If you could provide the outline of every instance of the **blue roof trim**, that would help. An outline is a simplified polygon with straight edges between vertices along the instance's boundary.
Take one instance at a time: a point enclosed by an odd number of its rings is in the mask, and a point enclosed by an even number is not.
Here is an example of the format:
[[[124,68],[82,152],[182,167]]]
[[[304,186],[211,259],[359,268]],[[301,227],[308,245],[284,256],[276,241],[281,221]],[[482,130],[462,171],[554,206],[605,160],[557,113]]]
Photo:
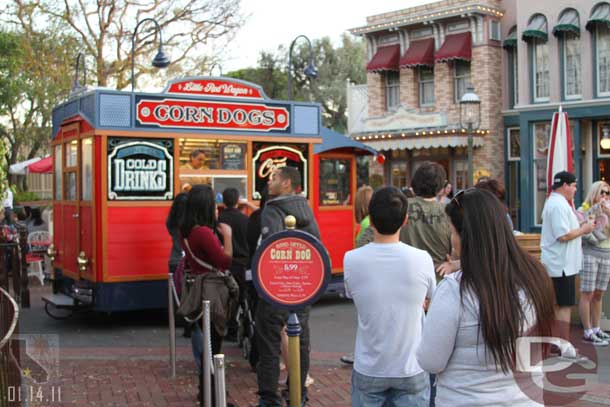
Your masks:
[[[76,115],[81,115],[95,128],[113,130],[131,130],[142,131],[145,129],[135,126],[135,115],[136,97],[166,98],[186,100],[211,101],[220,102],[220,98],[211,98],[194,95],[183,95],[163,93],[130,92],[99,88],[93,89],[71,98],[53,109],[53,116],[52,125],[53,131],[52,138],[56,134],[64,120]],[[169,128],[146,128],[145,131],[164,132],[171,131],[177,133],[210,132],[211,130],[215,134],[223,134],[242,135],[246,137],[278,137],[289,136],[297,139],[310,137],[317,138],[321,137],[319,131],[321,127],[321,107],[319,103],[289,101],[270,99],[258,99],[232,98],[226,102],[233,103],[255,104],[259,103],[271,106],[284,106],[291,112],[290,125],[287,131],[275,131],[263,132],[232,130],[220,130]],[[130,117],[130,125],[120,125],[100,122],[102,104],[101,99],[102,95],[107,96],[117,95],[129,97],[129,106],[122,107]],[[91,98],[95,99],[93,113],[90,108],[84,109],[81,103],[82,98]],[[300,107],[304,114],[294,114]],[[306,114],[307,108],[311,109],[310,113]]]
[[[317,154],[328,151],[344,148],[351,148],[375,155],[379,154],[376,150],[369,146],[354,140],[340,133],[325,127],[321,128],[322,143],[314,145],[314,153]]]

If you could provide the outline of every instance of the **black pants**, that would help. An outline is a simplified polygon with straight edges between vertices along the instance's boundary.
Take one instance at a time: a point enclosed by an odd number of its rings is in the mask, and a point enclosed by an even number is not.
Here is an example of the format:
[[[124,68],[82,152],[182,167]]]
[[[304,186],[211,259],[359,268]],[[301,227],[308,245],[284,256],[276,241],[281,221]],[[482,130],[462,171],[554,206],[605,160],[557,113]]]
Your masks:
[[[239,304],[243,304],[243,301],[245,297],[247,288],[245,277],[245,266],[237,262],[233,262],[230,268],[230,271],[233,276],[238,284],[239,288]],[[230,334],[235,334],[238,328],[237,313],[238,310],[236,306],[228,322],[228,330]]]
[[[279,358],[281,343],[281,330],[287,322],[289,312],[272,306],[263,300],[258,300],[256,315],[257,342],[259,354],[259,361],[257,367],[257,379],[259,391],[260,405],[266,407],[278,407],[282,405],[280,396],[278,395],[279,365]],[[300,356],[302,400],[306,401],[307,391],[305,383],[309,368],[310,339],[309,330],[309,306],[301,312],[297,313],[301,326],[300,345]]]

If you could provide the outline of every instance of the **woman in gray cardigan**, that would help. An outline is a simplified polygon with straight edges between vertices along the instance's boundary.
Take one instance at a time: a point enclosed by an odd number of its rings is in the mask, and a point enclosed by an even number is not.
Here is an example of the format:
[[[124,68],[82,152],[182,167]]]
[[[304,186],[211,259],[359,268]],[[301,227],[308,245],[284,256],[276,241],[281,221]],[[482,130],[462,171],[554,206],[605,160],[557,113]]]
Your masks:
[[[473,188],[457,194],[445,208],[451,222],[452,246],[461,263],[461,270],[448,276],[439,284],[429,308],[417,357],[420,366],[428,372],[437,374],[437,386],[436,405],[440,407],[505,406],[517,407],[543,405],[541,391],[523,393],[514,372],[517,353],[517,339],[525,334],[549,337],[554,316],[554,295],[552,283],[541,263],[530,256],[518,245],[505,218],[505,209],[499,200],[489,191]]]

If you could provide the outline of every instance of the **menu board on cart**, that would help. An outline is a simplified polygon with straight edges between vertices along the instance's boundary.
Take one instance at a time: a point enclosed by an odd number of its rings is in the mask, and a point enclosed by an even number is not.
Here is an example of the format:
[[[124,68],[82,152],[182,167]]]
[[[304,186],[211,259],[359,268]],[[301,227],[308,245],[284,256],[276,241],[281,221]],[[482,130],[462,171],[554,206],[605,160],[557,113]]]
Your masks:
[[[108,158],[108,200],[172,200],[174,191],[173,182],[173,139],[113,138],[109,137],[107,150]]]
[[[221,163],[221,168],[224,170],[244,170],[244,155],[245,145],[240,143],[228,143],[221,145],[221,151],[220,155]]]
[[[301,175],[301,190],[296,192],[302,193],[306,198],[308,195],[308,144],[288,144],[284,145],[268,143],[253,143],[253,150],[252,167],[253,199],[260,199],[262,191],[267,183],[272,172],[278,168],[288,166],[297,168]]]

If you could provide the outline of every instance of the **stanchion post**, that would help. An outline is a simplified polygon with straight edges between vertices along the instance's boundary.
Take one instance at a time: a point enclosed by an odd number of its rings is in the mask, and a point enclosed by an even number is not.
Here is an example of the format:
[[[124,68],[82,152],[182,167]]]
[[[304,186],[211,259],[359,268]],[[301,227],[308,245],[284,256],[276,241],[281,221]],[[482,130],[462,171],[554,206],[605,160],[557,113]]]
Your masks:
[[[224,354],[218,354],[213,356],[214,362],[214,370],[215,374],[214,377],[215,385],[216,403],[215,407],[226,407],[226,396],[225,373],[225,369]]]
[[[170,375],[173,380],[176,376],[176,346],[175,323],[174,303],[173,286],[173,277],[172,273],[168,273],[168,309],[169,331],[170,360]]]
[[[211,396],[211,367],[212,363],[211,356],[211,338],[210,329],[211,325],[210,320],[210,300],[203,300],[203,307],[202,305],[203,315],[202,338],[203,338],[202,355],[203,383],[203,387],[202,391],[203,395],[203,407],[212,407]]]
[[[300,407],[302,394],[301,385],[300,347],[300,343],[301,325],[295,312],[290,312],[287,324],[287,334],[289,338],[289,385],[290,407]]]

